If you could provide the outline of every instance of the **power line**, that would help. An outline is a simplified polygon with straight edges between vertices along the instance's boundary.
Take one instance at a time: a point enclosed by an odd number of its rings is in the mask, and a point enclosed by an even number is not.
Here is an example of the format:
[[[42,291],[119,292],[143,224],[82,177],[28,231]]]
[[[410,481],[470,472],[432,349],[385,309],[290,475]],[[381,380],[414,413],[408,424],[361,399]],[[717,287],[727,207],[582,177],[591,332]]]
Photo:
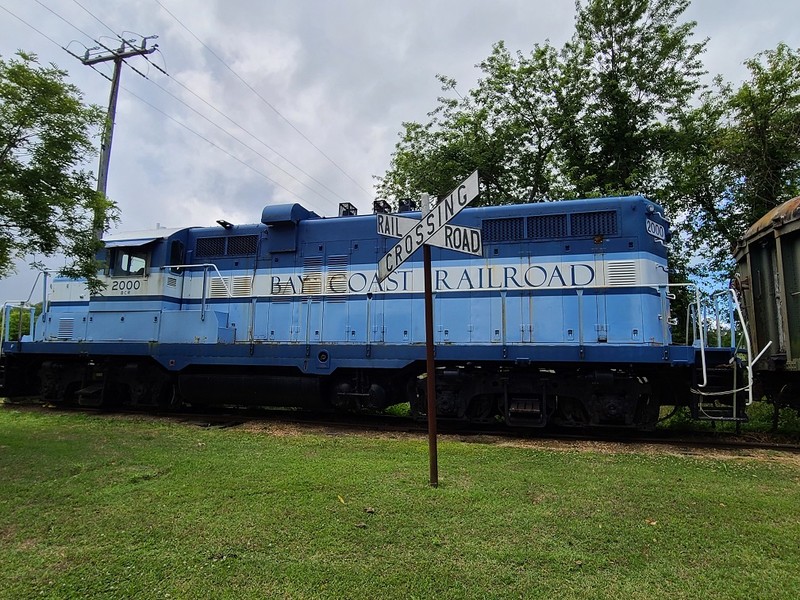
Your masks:
[[[335,202],[322,195],[269,158],[241,140],[235,135],[203,114],[174,94],[123,59],[123,62],[135,72],[181,104],[249,150],[322,199],[328,202]],[[187,87],[181,84],[185,89],[197,97],[234,124],[271,150],[275,151],[251,133]],[[292,165],[327,189],[327,187],[289,161]],[[150,61],[144,56],[146,60],[160,71],[169,76],[165,71]],[[344,201],[346,200],[331,190],[329,191]],[[282,189],[288,189],[281,185]]]
[[[103,26],[116,36],[117,35],[115,31],[98,17],[77,0],[72,0],[76,4],[87,13]]]
[[[58,47],[74,57],[79,58],[79,57],[60,44],[52,38],[34,26],[5,7],[0,4],[0,9],[1,9],[27,26],[34,31],[38,33]],[[108,80],[111,81],[110,77],[93,66],[90,67],[99,74]]]
[[[331,202],[331,200],[321,195],[315,190],[298,179],[293,175],[253,148],[247,145],[234,135],[226,130],[222,127],[208,118],[204,115],[170,92],[162,86],[151,79],[144,73],[142,72],[127,61],[125,56],[120,56],[120,50],[114,50],[106,46],[97,40],[92,38],[85,32],[56,12],[43,4],[38,0],[35,1],[47,9],[47,10],[60,19],[65,23],[91,39],[105,50],[109,52],[110,56],[108,57],[104,57],[89,59],[78,57],[72,53],[70,53],[86,64],[88,59],[90,62],[89,67],[96,62],[102,62],[110,58],[116,57],[120,57],[121,61],[134,71],[136,73],[158,87],[163,91],[207,121],[238,142],[274,166],[321,198],[326,201]],[[282,189],[283,189],[299,200],[307,201],[273,179],[254,169],[248,165],[248,167],[254,170]],[[106,28],[110,29],[110,27],[103,22],[84,7],[76,0],[72,0],[101,23]],[[208,139],[179,122],[182,125],[203,139],[208,141]],[[126,40],[120,36],[115,34],[122,42],[123,47],[128,44],[128,40]],[[168,75],[165,71],[150,61],[148,59],[148,62],[162,72]],[[215,108],[215,110],[236,124],[235,122],[220,111]],[[246,131],[243,127],[239,126],[250,135],[256,139],[254,135]],[[215,147],[221,149],[218,145],[211,143]],[[126,91],[131,92],[128,88],[123,87]],[[134,54],[140,54],[140,51],[135,51]],[[152,107],[154,106],[148,102],[145,103]],[[133,95],[144,102],[143,100],[134,94]],[[147,59],[147,55],[141,54],[146,59]],[[155,47],[150,50],[151,52],[157,48]],[[226,154],[232,155],[225,150]],[[198,98],[203,99],[195,94]],[[191,92],[192,91],[187,88],[186,89]],[[167,114],[162,111],[158,111]],[[110,78],[107,79],[111,80],[113,82]]]
[[[228,151],[193,129],[142,98],[125,86],[121,86],[125,91],[151,108],[195,135],[265,179],[297,199],[301,201],[306,201],[292,191],[269,176]],[[0,4],[0,8],[72,56],[77,58],[81,58],[62,46],[52,38]],[[39,1],[35,1],[60,19],[90,39],[94,38]],[[110,81],[112,79],[93,66],[89,65],[96,72]],[[130,67],[136,72],[147,79],[145,75],[133,67]],[[96,39],[94,41],[102,46]]]
[[[60,44],[37,28],[5,7],[0,4],[0,9],[4,10],[4,11],[47,39],[60,48],[64,49]]]
[[[299,200],[303,201],[305,200],[293,192],[261,171],[246,162],[215,143],[203,135],[139,96],[128,88],[122,85],[122,87],[125,91],[164,116],[182,127],[205,141],[225,154],[283,190]]]
[[[255,154],[260,157],[322,199],[328,202],[332,202],[330,199],[323,196],[270,159],[251,146],[244,142],[220,125],[209,118],[156,82],[140,72],[136,72],[174,99],[185,106],[197,115],[218,129]]]
[[[164,70],[144,56],[148,62],[183,88],[265,147],[286,161],[300,172],[342,201],[347,201],[346,199],[306,171],[217,108],[181,82],[171,76]],[[335,202],[323,196],[270,159],[240,140],[234,135],[218,125],[166,90],[123,58],[122,61],[135,72],[155,85],[178,101],[247,148],[320,197],[329,202]],[[44,4],[39,0],[34,0],[41,6],[65,23],[93,41],[109,53],[117,52],[105,45],[49,7]],[[113,29],[77,0],[72,1],[122,41],[123,45],[128,42],[116,33]],[[229,69],[233,72],[228,65],[199,39],[162,5],[162,7],[219,60]],[[70,52],[74,56],[86,64],[84,59]],[[272,105],[262,98],[272,109],[278,112]],[[108,79],[114,83],[112,79],[104,75]],[[260,96],[254,89],[253,92]],[[284,116],[277,113],[285,120]],[[241,81],[250,87],[248,83]],[[237,77],[241,78],[234,72]]]
[[[299,129],[272,104],[265,98],[219,56],[176,16],[164,6],[160,0],[153,0],[166,12],[228,70],[237,78],[266,105],[272,110],[297,133],[352,182],[371,198],[372,194],[362,186],[337,163]]]
[[[151,61],[147,56],[142,56],[145,60],[162,73],[223,117],[268,149],[287,162],[301,173],[316,183],[343,202],[347,200],[322,182],[304,170],[292,161],[237,122],[178,80],[174,78],[166,71]],[[191,110],[235,139],[247,148],[320,197],[327,201],[335,202],[323,196],[267,157],[241,141],[232,134],[203,115],[138,70],[125,60],[128,66],[140,75],[186,106]],[[113,29],[78,0],[72,1],[113,34],[118,37],[124,42],[125,40],[120,36]]]
[[[39,0],[33,0],[38,4],[52,14],[65,23],[84,35],[84,36],[98,44],[102,45],[90,35],[69,21]],[[107,47],[106,50],[110,50]]]
[[[348,201],[325,184],[275,149],[225,113],[177,79],[172,76],[153,62],[146,58],[151,65],[168,77],[178,85],[245,133],[257,142],[286,161],[293,167],[327,191],[344,202]],[[243,142],[239,142],[246,147],[295,180],[305,187],[326,200],[331,201],[298,179],[279,165]],[[152,83],[202,117],[218,127],[218,125],[197,111],[181,99],[161,86],[153,80],[148,78]],[[226,133],[239,141],[234,135],[223,129]]]

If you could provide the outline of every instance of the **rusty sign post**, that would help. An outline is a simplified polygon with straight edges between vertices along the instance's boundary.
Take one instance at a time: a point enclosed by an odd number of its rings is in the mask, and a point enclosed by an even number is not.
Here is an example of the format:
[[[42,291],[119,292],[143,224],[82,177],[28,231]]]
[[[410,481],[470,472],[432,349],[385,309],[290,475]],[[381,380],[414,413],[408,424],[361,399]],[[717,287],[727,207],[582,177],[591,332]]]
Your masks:
[[[475,171],[453,191],[429,210],[424,210],[420,221],[396,215],[377,214],[377,233],[401,239],[380,260],[378,266],[378,280],[382,281],[392,273],[422,245],[423,249],[425,320],[426,340],[427,406],[430,473],[430,486],[438,487],[438,465],[434,345],[432,273],[430,245],[479,256],[483,255],[480,229],[450,225],[449,221],[473,200],[478,194],[478,172]]]

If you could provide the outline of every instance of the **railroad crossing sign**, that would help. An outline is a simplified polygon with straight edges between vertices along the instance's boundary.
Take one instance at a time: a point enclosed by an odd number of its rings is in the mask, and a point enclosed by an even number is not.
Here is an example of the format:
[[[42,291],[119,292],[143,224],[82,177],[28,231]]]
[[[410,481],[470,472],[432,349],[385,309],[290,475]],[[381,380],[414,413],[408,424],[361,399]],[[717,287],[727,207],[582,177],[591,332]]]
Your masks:
[[[447,223],[431,236],[426,243],[432,246],[482,256],[483,252],[482,248],[481,229],[455,225]],[[396,238],[401,238],[413,230],[420,221],[416,219],[390,214],[378,213],[377,218],[377,224],[378,232],[383,235]]]
[[[379,234],[400,238],[399,242],[382,257],[378,264],[378,280],[382,281],[392,273],[418,249],[425,244],[481,255],[482,249],[479,229],[449,225],[448,222],[472,201],[479,194],[478,181],[478,172],[475,171],[444,199],[439,202],[419,220],[393,215],[378,215],[377,230]]]
[[[430,486],[438,487],[438,462],[436,412],[435,358],[433,327],[433,307],[431,245],[482,256],[481,230],[474,228],[450,225],[449,221],[473,200],[478,194],[478,174],[476,170],[446,198],[439,202],[419,220],[393,215],[377,214],[377,233],[401,239],[378,263],[378,280],[382,281],[392,273],[419,248],[423,247],[426,356],[426,383],[430,476]]]

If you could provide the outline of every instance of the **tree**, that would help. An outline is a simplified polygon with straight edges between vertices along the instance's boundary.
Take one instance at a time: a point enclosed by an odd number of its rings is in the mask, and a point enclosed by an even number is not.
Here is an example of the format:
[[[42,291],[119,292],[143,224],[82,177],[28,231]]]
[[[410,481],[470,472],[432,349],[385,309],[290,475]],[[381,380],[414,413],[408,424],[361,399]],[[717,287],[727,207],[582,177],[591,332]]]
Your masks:
[[[384,199],[412,199],[427,191],[439,196],[446,194],[475,169],[481,170],[484,203],[488,195],[499,199],[504,193],[505,154],[502,137],[495,136],[487,127],[489,116],[485,107],[477,108],[471,97],[458,100],[440,96],[438,107],[430,113],[431,121],[425,125],[414,122],[403,123],[404,130],[392,159],[393,168],[378,180],[378,196]],[[457,94],[455,80],[439,75],[443,91]]]
[[[455,80],[439,75],[443,90],[451,95],[438,98],[439,104],[429,115],[432,119],[426,124],[411,122],[403,124],[404,130],[394,152],[390,169],[379,179],[378,192],[383,199],[413,198],[426,191],[439,195],[447,193],[470,172],[479,168],[482,180],[481,203],[500,203],[531,199],[550,198],[557,173],[552,164],[552,153],[555,139],[551,121],[556,105],[555,86],[558,78],[556,50],[548,44],[536,45],[529,56],[511,55],[502,41],[494,45],[492,54],[478,65],[484,75],[477,88],[464,97],[457,92]]]
[[[426,124],[408,123],[378,189],[387,199],[414,196],[422,192],[445,193],[476,167],[482,172],[482,201],[492,203],[642,193],[660,202],[680,234],[673,237],[672,261],[683,272],[728,278],[732,265],[730,248],[751,224],[776,205],[800,193],[800,54],[783,44],[746,62],[751,77],[737,88],[718,77],[710,88],[701,82],[706,41],[693,41],[695,22],[681,20],[690,0],[577,0],[574,36],[558,51],[547,43],[535,46],[530,55],[510,54],[501,41],[479,66],[483,74],[476,88],[462,98],[451,79],[441,77],[446,92]]]
[[[84,105],[80,90],[65,81],[66,73],[54,65],[44,66],[39,64],[35,55],[18,52],[17,57],[7,61],[0,58],[0,278],[12,272],[14,260],[32,254],[50,256],[63,252],[70,261],[61,271],[66,276],[85,277],[93,290],[99,289],[95,254],[102,245],[92,234],[95,229],[102,230],[113,213],[113,204],[94,189],[92,175],[79,167],[96,152],[91,139],[105,121],[100,107]]]
[[[733,191],[745,223],[750,223],[784,201],[800,194],[800,53],[781,43],[775,49],[760,53],[745,63],[752,76],[735,92],[723,87],[723,97],[727,105],[727,130],[724,142],[726,162],[738,178]]]
[[[589,0],[583,7],[580,0],[576,3],[576,32],[562,50],[562,80],[559,90],[559,109],[557,113],[558,149],[562,161],[561,168],[567,176],[576,196],[656,191],[662,183],[659,166],[665,155],[671,152],[669,130],[689,100],[701,88],[700,78],[704,72],[700,57],[707,42],[691,42],[695,21],[681,22],[680,18],[689,5],[689,0]]]
[[[483,201],[509,202],[656,190],[663,181],[661,167],[671,139],[667,132],[691,96],[699,89],[705,43],[690,41],[696,23],[679,21],[690,0],[590,0],[584,5],[577,1],[576,30],[572,38],[559,52],[548,43],[536,45],[530,54],[512,56],[501,41],[494,46],[492,54],[479,65],[484,75],[476,88],[460,100],[442,97],[427,124],[407,123],[386,174],[379,181],[379,191],[383,197],[413,196],[421,192],[444,193],[476,167],[481,171],[484,187]],[[445,90],[455,92],[455,82],[444,77]]]
[[[705,272],[714,271],[722,278],[728,277],[733,265],[730,249],[752,223],[779,204],[800,194],[800,54],[780,43],[776,49],[762,52],[745,63],[750,72],[750,79],[736,88],[717,77],[715,88],[704,93],[698,106],[682,116],[674,133],[674,150],[665,164],[669,186],[663,189],[661,199],[679,218],[688,252],[705,258],[700,268]]]

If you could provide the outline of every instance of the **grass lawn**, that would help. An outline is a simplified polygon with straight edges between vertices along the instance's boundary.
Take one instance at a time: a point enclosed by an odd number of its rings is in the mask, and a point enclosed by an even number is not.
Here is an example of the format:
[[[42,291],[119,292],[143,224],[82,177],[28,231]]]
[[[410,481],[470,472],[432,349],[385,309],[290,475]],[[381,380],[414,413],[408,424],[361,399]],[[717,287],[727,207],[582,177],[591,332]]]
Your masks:
[[[209,429],[160,420],[29,411],[0,406],[0,597],[291,598],[798,598],[800,587],[800,459],[779,454],[686,456],[661,450],[636,452],[617,446],[589,445],[589,449],[553,450],[533,443],[514,446],[444,438],[440,443],[440,488],[427,487],[427,439],[405,436],[338,435],[269,426]]]

